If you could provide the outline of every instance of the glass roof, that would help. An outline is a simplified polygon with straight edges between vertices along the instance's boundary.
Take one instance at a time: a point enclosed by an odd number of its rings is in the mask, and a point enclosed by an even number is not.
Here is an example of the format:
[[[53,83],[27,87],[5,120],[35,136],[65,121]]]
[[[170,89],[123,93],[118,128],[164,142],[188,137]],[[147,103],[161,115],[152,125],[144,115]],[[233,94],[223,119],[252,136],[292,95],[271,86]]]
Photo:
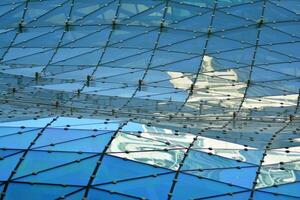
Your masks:
[[[0,200],[31,199],[65,199],[72,200],[115,199],[183,200],[187,199],[238,200],[260,200],[264,199],[285,200],[300,199],[300,108],[300,32],[300,1],[293,0],[87,0],[1,0],[0,6]]]

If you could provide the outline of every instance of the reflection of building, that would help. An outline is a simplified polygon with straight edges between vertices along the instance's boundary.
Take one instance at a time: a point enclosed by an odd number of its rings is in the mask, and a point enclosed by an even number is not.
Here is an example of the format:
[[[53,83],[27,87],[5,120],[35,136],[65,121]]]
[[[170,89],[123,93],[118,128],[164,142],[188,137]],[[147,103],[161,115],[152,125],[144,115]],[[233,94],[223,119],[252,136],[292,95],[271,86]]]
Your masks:
[[[232,108],[236,107],[238,103],[237,99],[243,98],[247,85],[248,84],[239,79],[239,75],[235,71],[235,69],[222,69],[218,64],[214,62],[214,58],[208,56],[204,56],[201,71],[197,78],[194,88],[194,92],[188,100],[191,104],[199,102],[206,102],[202,104],[220,105],[220,106]],[[284,106],[282,107],[296,106],[298,98],[298,93],[293,94],[285,95],[268,95],[256,97],[255,96],[247,98],[243,105],[244,108],[251,109],[255,108],[260,110],[266,107],[270,107],[274,108]],[[192,77],[190,78],[184,74],[180,72],[168,72],[172,79],[170,80],[173,85],[178,88],[185,90],[189,90],[192,84],[193,84]]]
[[[297,181],[296,175],[293,170],[284,170],[273,168],[263,168],[261,171],[261,175],[258,180],[259,184],[258,183],[257,188],[271,187],[271,186],[284,184],[291,183]]]

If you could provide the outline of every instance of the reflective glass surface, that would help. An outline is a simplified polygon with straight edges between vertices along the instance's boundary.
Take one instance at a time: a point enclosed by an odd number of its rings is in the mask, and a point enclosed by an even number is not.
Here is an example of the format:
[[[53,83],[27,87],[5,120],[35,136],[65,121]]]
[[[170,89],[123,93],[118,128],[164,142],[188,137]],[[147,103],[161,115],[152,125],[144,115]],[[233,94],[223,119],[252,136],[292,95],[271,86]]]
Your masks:
[[[56,199],[89,200],[109,199],[114,200],[140,199],[161,200],[209,199],[216,200],[258,200],[262,199],[279,200],[300,199],[300,44],[300,0],[87,0],[1,0],[0,5],[0,200]]]

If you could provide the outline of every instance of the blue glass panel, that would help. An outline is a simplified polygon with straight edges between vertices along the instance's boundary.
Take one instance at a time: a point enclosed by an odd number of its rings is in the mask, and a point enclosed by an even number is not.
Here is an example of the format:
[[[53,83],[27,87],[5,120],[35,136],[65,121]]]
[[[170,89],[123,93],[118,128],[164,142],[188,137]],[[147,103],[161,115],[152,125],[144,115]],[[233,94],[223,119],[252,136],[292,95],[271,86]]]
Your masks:
[[[33,147],[38,147],[51,144],[52,142],[53,144],[62,142],[75,140],[81,138],[90,137],[93,135],[100,135],[97,137],[101,137],[102,133],[104,135],[108,132],[106,131],[97,131],[97,132],[90,130],[82,130],[70,129],[66,130],[62,129],[57,129],[47,128],[43,133],[43,134],[38,140]]]
[[[194,56],[196,55],[194,54],[200,54],[201,56],[205,43],[206,39],[205,36],[196,36],[194,40],[194,37],[172,44],[172,43],[162,49],[173,51],[175,52],[190,53],[195,55],[191,55]],[[170,55],[171,57],[171,54]]]
[[[252,56],[254,49],[255,48],[247,48],[243,49],[240,49],[229,51],[217,53],[213,53],[212,56],[216,57],[218,56],[224,59],[228,59],[236,62],[247,63],[251,63]]]
[[[1,30],[0,33],[0,46],[1,48],[9,46],[12,40],[16,34],[14,31],[10,30],[5,31]]]
[[[21,200],[31,199],[32,200],[42,200],[40,199],[51,200],[56,199],[63,195],[72,192],[79,188],[67,186],[69,187],[65,187],[61,186],[39,185],[34,185],[18,183],[10,183],[7,190],[5,199],[10,200],[20,199]]]
[[[122,131],[126,132],[130,132],[131,131],[135,132],[142,131],[140,132],[144,131],[143,126],[142,124],[132,122],[128,122],[125,126],[122,127]]]
[[[11,173],[15,168],[19,160],[22,155],[22,153],[20,153],[0,160],[0,180],[4,181],[8,179],[11,174]]]
[[[104,133],[104,134],[93,137],[81,138],[77,138],[76,140],[72,140],[70,137],[69,139],[59,142],[64,142],[58,144],[52,145],[48,143],[46,143],[47,146],[42,147],[38,147],[38,149],[44,150],[63,151],[71,151],[80,152],[78,151],[85,152],[96,152],[98,153],[103,151],[105,147],[105,146],[110,140],[113,133],[109,132],[111,133]],[[53,135],[48,138],[53,138]]]
[[[25,133],[9,135],[4,137],[1,137],[0,142],[0,148],[4,148],[21,149],[27,149],[32,141],[37,137],[38,131],[38,130],[34,131],[26,132]]]
[[[2,5],[2,1],[0,4],[0,16],[3,15],[11,10],[13,10],[15,8],[20,6],[21,4],[22,6],[21,2],[8,3],[4,1]]]
[[[229,185],[205,179],[203,179],[193,176],[181,173],[178,178],[178,181],[175,187],[173,194],[174,198],[173,199],[179,200],[184,199],[197,198],[201,198],[213,196],[223,194],[225,194],[229,192],[233,192],[244,191],[245,189],[233,186],[229,186]]]
[[[117,3],[116,1],[110,1],[113,3],[109,3],[107,2],[109,1],[105,0],[103,5],[102,3],[97,5],[89,4],[92,6],[97,6],[98,8],[91,12],[90,11],[91,7],[86,10],[89,13],[85,16],[78,12],[78,11],[74,13],[75,23],[75,24],[94,25],[100,24],[111,23],[115,16]],[[76,6],[80,6],[87,3],[85,2],[81,2],[81,3]],[[93,0],[92,2],[89,3],[93,3]],[[84,12],[83,10],[80,11]]]
[[[137,198],[133,198],[123,195],[116,194],[112,193],[107,192],[109,191],[104,191],[96,189],[90,189],[88,197],[89,200],[97,200],[101,199],[110,200],[130,200],[135,199]]]
[[[123,35],[123,40],[119,41],[117,41],[118,43],[113,45],[113,47],[125,46],[131,48],[139,48],[141,47],[141,43],[143,43],[143,48],[154,48],[158,35],[158,30],[151,30],[149,31],[144,29],[142,33],[138,33],[134,32],[132,33],[130,32],[126,34],[127,36],[127,38],[126,39]],[[112,36],[112,39],[114,39],[114,36]]]
[[[300,48],[297,44],[297,46],[295,46],[294,42],[287,42],[285,43],[281,43],[273,45],[268,47],[269,50],[270,48],[270,51],[274,51],[279,53],[281,54],[285,54],[291,57],[293,59],[289,59],[292,60],[299,61],[300,56],[296,53],[295,52],[300,50]]]
[[[122,20],[121,24],[138,25],[151,26],[155,25],[159,25],[161,21],[162,15],[163,15],[161,11],[163,10],[164,6],[165,5],[158,2],[157,1],[157,6],[146,7],[140,14],[134,15],[129,19]]]
[[[59,5],[65,2],[64,0],[54,0],[50,1],[46,1],[38,2],[33,1],[29,2],[28,7],[28,11],[27,11],[25,16],[25,20],[27,23],[32,21],[36,21],[34,20],[37,19],[46,14],[52,10],[53,10],[60,7]]]
[[[279,52],[267,50],[262,48],[258,48],[258,53],[256,59],[256,64],[269,64],[274,63],[276,64],[282,62],[297,61],[296,59],[287,55],[283,54]]]
[[[68,184],[81,185],[85,185],[88,183],[89,179],[92,174],[97,162],[98,158],[99,157],[94,157],[92,158],[91,158],[63,166],[40,173],[26,177],[18,179],[20,181],[32,182],[43,183],[47,183]]]
[[[155,66],[155,69],[160,70],[169,71],[182,72],[191,73],[196,71],[199,69],[200,59],[199,61],[199,56],[196,56],[193,58],[184,59],[175,63],[166,64],[162,65]],[[185,66],[183,70],[182,67],[182,66]]]
[[[100,5],[98,2],[98,0],[90,0],[88,1],[79,1],[74,4],[73,9],[75,11],[73,11],[71,20],[73,21],[77,21],[82,22],[83,20],[81,19],[86,18],[88,17],[86,16],[90,16],[90,15],[95,17],[96,14],[93,13],[98,13],[99,16],[99,13],[105,12],[105,9],[108,9],[108,6],[112,6],[111,5],[113,1],[109,0],[102,0]]]
[[[288,42],[293,40],[295,39],[291,36],[293,35],[288,34],[278,31],[277,30],[275,35],[274,33],[274,29],[273,31],[272,27],[267,27],[267,26],[263,28],[263,30],[260,35],[261,44],[265,44],[264,45],[272,43],[281,43]],[[271,46],[266,46],[266,48],[269,48]]]
[[[110,31],[110,30],[106,25],[105,27],[97,28],[89,28],[85,29],[77,27],[74,27],[72,31],[66,33],[63,39],[63,45],[66,47],[83,47],[87,48],[88,47],[101,47],[105,45],[109,35]],[[97,39],[101,37],[101,40]]]
[[[27,132],[32,130],[36,130],[36,128],[26,128],[10,127],[0,127],[0,136],[10,135],[11,134],[15,134],[19,132]]]
[[[83,62],[87,65],[96,65],[99,61],[101,55],[103,51],[103,49],[96,50],[92,49],[90,50],[92,51],[84,52],[83,52],[79,55],[75,55],[70,58],[67,58],[61,61],[55,63],[55,64],[60,65],[75,65],[79,63],[79,62]],[[68,75],[67,72],[66,75]]]
[[[272,20],[276,21],[289,20],[300,19],[299,15],[298,15],[294,12],[281,6],[278,6],[274,3],[267,2],[266,5],[268,9],[267,8],[264,14],[264,18],[265,17],[267,21],[271,21]],[[294,2],[294,7],[297,7],[295,3]]]
[[[145,178],[120,182],[119,182],[115,184],[110,184],[99,186],[97,187],[103,189],[116,191],[117,192],[128,194],[135,196],[142,197],[149,199],[158,200],[163,199],[167,199],[168,194],[174,175],[175,174],[169,174],[167,175],[163,175],[155,177]]]
[[[105,67],[101,67],[96,71],[95,76],[97,76],[97,78],[102,78],[110,81],[117,82],[122,82],[127,80],[122,80],[127,77],[125,74],[133,73],[131,74],[136,75],[138,75],[137,74],[133,72],[137,72],[141,70],[136,70],[124,68],[120,68],[116,67],[115,68]],[[117,89],[119,89],[118,87]]]
[[[247,25],[252,25],[253,23],[252,21],[241,18],[237,16],[232,15],[228,15],[224,13],[217,11],[216,10],[215,17],[213,23],[213,28],[215,31],[219,31],[223,29],[231,29]],[[259,15],[256,17],[260,17]]]
[[[74,128],[75,129],[90,130],[97,129],[102,130],[100,129],[107,130],[105,129],[112,130],[116,130],[118,126],[118,120],[113,120],[109,122],[111,123],[105,124],[103,123],[107,120],[101,119],[93,119],[87,118],[89,119],[81,118],[63,117],[59,117],[56,121],[52,123],[50,127],[60,128],[68,126],[72,129]],[[110,125],[114,125],[113,128],[109,128]],[[116,123],[117,124],[112,124],[112,122]]]
[[[0,48],[0,55],[1,57],[5,54],[6,50],[7,49],[2,48],[1,50]]]
[[[14,150],[4,149],[0,149],[0,157],[3,157],[1,158],[8,156],[9,156],[16,153],[22,151],[20,150]]]
[[[120,44],[121,46],[122,42],[123,42],[129,39],[134,39],[134,38],[144,34],[147,34],[154,31],[154,33],[156,29],[152,27],[148,27],[130,26],[123,26],[119,25],[121,26],[116,26],[116,29],[112,32],[110,40],[110,43],[111,45],[116,44]]]
[[[74,153],[53,152],[32,151],[31,151],[26,155],[26,159],[22,162],[17,171],[17,172],[14,176],[14,178],[29,174],[54,167],[61,165],[87,157],[91,156],[93,154],[81,153],[82,154]]]
[[[256,175],[257,167],[245,167],[247,168],[235,169],[237,168],[229,169],[208,170],[204,170],[203,172],[193,171],[187,172],[189,173],[210,179],[216,180],[221,182],[228,183],[238,186],[245,187],[251,189]]]
[[[143,15],[143,13],[148,11],[151,12],[151,11],[154,12],[155,8],[159,7],[158,6],[163,4],[162,2],[158,1],[148,1],[130,0],[124,0],[120,6],[119,9],[118,17],[120,20],[121,21],[129,22],[131,18],[139,17],[139,16]],[[155,15],[154,18],[156,18]]]
[[[227,51],[240,48],[244,48],[252,46],[251,44],[247,44],[243,43],[241,45],[241,42],[230,39],[219,37],[212,37],[210,40],[209,44],[208,42],[208,49],[207,53],[214,53],[218,51]],[[217,66],[212,66],[215,67]]]
[[[74,58],[74,57],[86,54],[93,52],[97,50],[97,48],[73,48],[75,49],[69,48],[61,48],[63,49],[59,49],[55,55],[52,60],[52,63],[59,63],[59,62],[67,60],[67,59]]]
[[[277,187],[272,187],[260,189],[260,190],[270,192],[281,194],[295,196],[300,198],[300,192],[299,187],[300,189],[300,183],[298,182],[293,183],[292,181],[292,183],[284,184],[285,185],[280,185]]]
[[[210,8],[210,9],[216,4],[212,1],[208,0],[197,1],[199,0],[175,0],[173,1],[179,3],[181,2],[187,5],[196,6],[194,7],[201,8]],[[224,2],[227,3],[229,2]]]
[[[52,49],[46,48],[35,48],[29,47],[31,48],[10,48],[6,55],[5,54],[4,61],[13,61],[14,59],[18,59],[23,58],[27,56],[35,55],[41,53],[51,50]]]
[[[147,51],[147,52],[135,55],[128,57],[127,58],[109,62],[107,66],[105,67],[110,67],[110,69],[113,69],[112,66],[123,68],[126,68],[128,73],[129,71],[130,73],[135,72],[133,71],[138,72],[142,70],[137,70],[140,68],[146,68],[149,63],[149,60],[151,56],[151,52]],[[133,77],[131,77],[135,80],[136,80],[135,76],[140,77],[141,77],[143,72],[141,72],[141,75],[138,74],[140,73],[135,73]],[[124,76],[120,75],[123,79],[127,77],[125,76]],[[127,82],[132,82],[129,80],[127,80]],[[139,68],[137,69],[136,69],[134,68]],[[128,74],[127,75],[128,77]]]
[[[295,197],[286,196],[275,194],[269,193],[265,193],[256,191],[255,190],[253,198],[256,200],[264,200],[268,199],[269,200],[296,200],[300,198]]]
[[[40,48],[47,47],[56,47],[58,44],[61,37],[63,33],[63,29],[59,28],[52,30],[48,28],[39,28],[37,29],[33,28],[29,28],[24,32],[18,35],[18,36],[14,42],[14,45],[18,47],[32,47],[30,46],[37,47],[42,47]]]
[[[297,0],[287,0],[283,2],[279,2],[276,0],[271,0],[272,3],[276,3],[276,5],[284,9],[285,7],[286,11],[290,11],[295,13],[299,13],[300,9],[299,3],[298,5],[297,2],[298,4]]]
[[[222,1],[218,2],[217,7],[221,7],[218,9],[227,14],[228,13],[231,15],[237,16],[246,20],[247,18],[248,20],[249,21],[255,21],[261,16],[263,5],[262,7],[263,2],[259,0],[257,1],[245,0],[241,1],[237,1],[233,0],[235,1]],[[234,24],[234,19],[233,22]]]
[[[230,194],[231,195],[225,194],[227,195],[217,197],[209,198],[211,200],[244,200],[249,199],[251,193],[247,191],[245,192]]]
[[[47,123],[52,122],[50,121],[54,118],[53,117],[50,117],[46,118],[42,118],[34,119],[34,120],[30,118],[31,119],[26,120],[14,121],[12,121],[1,123],[1,126],[18,127],[22,127],[22,126],[26,127],[39,128],[46,126]]]
[[[253,76],[253,82],[269,81],[276,80],[288,79],[291,77],[288,75],[286,75],[279,72],[274,71],[270,71],[273,69],[269,69],[260,67],[254,67],[252,72]],[[265,87],[261,89],[266,89]]]
[[[26,185],[16,189],[17,194],[10,196],[12,200],[42,198],[57,199],[52,194],[61,194],[60,190],[50,184],[73,184],[85,189],[89,180],[93,177],[90,199],[126,199],[111,191],[107,192],[101,191],[100,187],[151,199],[167,199],[173,183],[175,184],[173,199],[201,198],[206,199],[249,199],[251,189],[260,160],[266,160],[261,170],[254,199],[299,199],[299,163],[294,161],[299,153],[299,105],[300,72],[299,39],[300,5],[299,0],[155,0],[0,0],[0,123],[0,141],[0,181],[4,181],[12,174],[16,173],[10,184]],[[215,143],[197,140],[190,146],[196,134],[216,139]],[[105,156],[95,176],[91,177],[101,155]],[[75,192],[69,199],[82,199],[84,191]],[[126,121],[131,121],[117,135],[111,136]],[[185,158],[186,147],[192,148],[182,167],[180,162]],[[173,180],[175,172],[178,168],[182,170],[178,180]],[[46,186],[56,188],[47,190],[50,194],[44,193]],[[59,120],[47,124],[57,115]],[[102,152],[110,140],[107,152]],[[156,168],[149,166],[158,165],[167,169]],[[228,146],[221,141],[235,143]],[[135,140],[126,131],[136,135]],[[269,146],[274,150],[264,151]],[[95,157],[81,160],[90,155]],[[22,196],[17,198],[19,189]],[[39,127],[35,131],[29,127]],[[33,182],[43,183],[43,187]],[[67,163],[78,159],[74,164]],[[22,126],[30,128],[13,128]]]
[[[175,28],[182,30],[191,30],[196,31],[207,32],[210,22],[212,13],[210,12],[202,14],[200,10],[199,14],[195,13],[195,17],[188,18],[181,20],[177,23],[171,24],[170,27]]]
[[[121,59],[127,58],[127,57],[136,55],[137,54],[141,54],[147,51],[145,50],[134,49],[128,48],[117,48],[109,47],[108,49],[107,47],[104,55],[102,59],[102,62],[105,63],[115,61]]]
[[[35,53],[31,55],[22,56],[22,57],[12,60],[11,60],[6,63],[24,64],[30,64],[43,65],[48,63],[51,56],[53,55],[54,51],[55,50],[47,49],[46,50],[41,52]],[[33,76],[34,74],[35,73],[31,73],[30,76]],[[17,69],[18,71],[16,72],[20,72],[20,70],[21,69]],[[36,68],[39,69],[38,72],[40,71],[40,68]],[[24,70],[23,70],[24,72],[26,71]]]
[[[102,162],[94,181],[94,184],[105,183],[105,182],[114,181],[131,178],[145,176],[162,173],[167,172],[170,170],[156,167],[149,165],[128,160],[112,156],[105,156]]]
[[[152,67],[169,64],[174,62],[181,61],[185,59],[188,59],[194,57],[194,55],[192,55],[184,53],[171,52],[165,51],[157,51],[156,50],[155,55],[151,64],[151,68]],[[199,45],[201,45],[200,43]]]
[[[0,25],[0,29],[10,28],[16,26],[21,20],[24,9],[24,2],[23,4],[19,4],[16,6],[15,6],[6,12],[1,15],[0,18],[1,23]]]
[[[176,43],[180,42],[184,42],[186,40],[194,39],[195,37],[199,37],[199,35],[202,35],[198,33],[198,34],[190,32],[179,30],[175,30],[177,31],[170,29],[170,30],[168,29],[160,34],[159,42],[158,47],[159,48],[168,48],[166,47],[172,45],[172,46]]]
[[[78,200],[83,198],[85,191],[84,187],[83,189],[79,191],[68,196],[65,196],[65,199],[68,200]]]
[[[71,2],[67,1],[63,1],[63,2],[64,3],[60,3],[58,2],[62,2],[61,0],[56,0],[54,1],[49,1],[54,3],[52,5],[47,1],[43,1],[44,4],[34,2],[30,5],[34,6],[36,3],[37,7],[37,10],[32,10],[33,12],[36,11],[34,14],[38,20],[34,20],[28,19],[27,23],[31,26],[35,26],[36,25],[41,26],[41,24],[45,26],[49,26],[57,24],[63,25],[67,19],[70,11],[71,5],[70,7]]]

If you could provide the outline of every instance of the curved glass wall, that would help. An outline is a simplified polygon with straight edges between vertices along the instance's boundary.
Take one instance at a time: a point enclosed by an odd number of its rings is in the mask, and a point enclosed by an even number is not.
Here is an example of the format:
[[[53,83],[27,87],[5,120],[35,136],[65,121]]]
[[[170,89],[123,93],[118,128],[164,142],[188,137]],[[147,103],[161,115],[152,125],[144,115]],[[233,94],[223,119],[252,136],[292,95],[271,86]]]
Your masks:
[[[159,200],[210,199],[214,200],[269,199],[287,200],[300,199],[299,185],[300,155],[300,120],[299,116],[300,94],[300,47],[299,43],[300,5],[299,0],[144,0],[1,0],[0,5],[0,194],[0,200],[31,199],[87,199],[142,199]]]

